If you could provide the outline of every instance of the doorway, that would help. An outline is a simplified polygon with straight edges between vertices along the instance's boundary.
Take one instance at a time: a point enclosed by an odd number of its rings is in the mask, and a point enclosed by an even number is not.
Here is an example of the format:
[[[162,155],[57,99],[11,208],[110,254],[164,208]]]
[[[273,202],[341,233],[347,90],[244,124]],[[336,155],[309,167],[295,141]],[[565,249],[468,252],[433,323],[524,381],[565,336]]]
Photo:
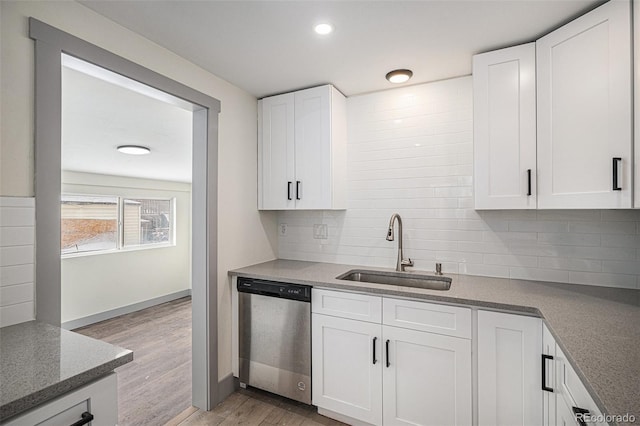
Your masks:
[[[192,202],[192,228],[199,230],[193,233],[191,244],[192,267],[191,272],[193,302],[192,339],[192,404],[207,411],[218,402],[217,299],[217,140],[219,101],[134,63],[30,17],[30,37],[35,40],[36,124],[35,145],[36,242],[36,319],[56,325],[61,325],[62,315],[60,204],[62,189],[61,169],[62,131],[61,109],[62,53],[66,54],[161,91],[195,106],[193,111]]]
[[[134,362],[118,368],[119,425],[163,424],[191,406],[191,208],[193,105],[160,91],[76,58],[62,54],[62,125],[61,264],[61,305],[62,327],[132,350],[135,354]]]

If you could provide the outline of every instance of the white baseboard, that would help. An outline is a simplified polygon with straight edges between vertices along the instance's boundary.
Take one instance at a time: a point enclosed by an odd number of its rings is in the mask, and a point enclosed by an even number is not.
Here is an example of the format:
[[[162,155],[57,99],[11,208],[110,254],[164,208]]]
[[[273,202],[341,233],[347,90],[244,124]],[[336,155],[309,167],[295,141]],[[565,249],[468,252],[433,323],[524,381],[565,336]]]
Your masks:
[[[191,289],[187,289],[181,291],[158,297],[100,313],[62,323],[61,328],[68,330],[72,330],[78,328],[123,315],[144,309],[184,297],[191,296]]]

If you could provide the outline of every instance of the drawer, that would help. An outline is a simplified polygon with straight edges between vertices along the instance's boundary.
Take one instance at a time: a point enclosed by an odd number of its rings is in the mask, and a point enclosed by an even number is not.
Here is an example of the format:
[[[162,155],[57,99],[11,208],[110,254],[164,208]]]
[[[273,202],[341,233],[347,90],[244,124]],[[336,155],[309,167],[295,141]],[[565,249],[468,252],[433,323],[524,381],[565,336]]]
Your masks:
[[[382,298],[377,296],[316,289],[312,289],[312,312],[315,313],[339,317],[358,320],[380,324],[382,319]]]
[[[71,425],[82,419],[82,414],[87,412],[95,417],[88,425],[93,426],[112,426],[117,424],[118,418],[117,393],[117,380],[115,372],[106,376],[33,408],[1,424],[1,426],[22,426],[29,425],[50,426]]]
[[[596,416],[600,416],[601,412],[588,392],[586,388],[560,348],[557,346],[556,351],[558,374],[557,386],[558,386],[557,392],[569,407],[577,407],[588,410],[591,415]],[[606,425],[606,423],[591,422],[587,422],[588,425]]]
[[[439,334],[470,339],[471,337],[471,309],[445,305],[388,298],[383,298],[383,324],[392,326]]]

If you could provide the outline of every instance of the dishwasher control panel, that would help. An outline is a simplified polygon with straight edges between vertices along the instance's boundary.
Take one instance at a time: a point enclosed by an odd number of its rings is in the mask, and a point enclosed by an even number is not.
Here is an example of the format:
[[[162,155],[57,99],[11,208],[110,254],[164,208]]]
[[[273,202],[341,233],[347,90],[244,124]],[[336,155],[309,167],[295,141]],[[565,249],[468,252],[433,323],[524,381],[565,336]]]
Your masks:
[[[250,278],[238,277],[237,288],[238,292],[245,293],[258,294],[266,296],[283,298],[306,302],[311,302],[311,286],[296,284],[277,282]]]

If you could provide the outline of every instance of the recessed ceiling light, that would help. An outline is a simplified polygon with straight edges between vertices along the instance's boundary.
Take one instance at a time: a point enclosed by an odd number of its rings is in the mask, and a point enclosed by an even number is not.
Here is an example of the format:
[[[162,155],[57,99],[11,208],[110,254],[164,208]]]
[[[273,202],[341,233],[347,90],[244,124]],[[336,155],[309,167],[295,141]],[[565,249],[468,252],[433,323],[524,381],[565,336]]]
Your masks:
[[[413,73],[411,70],[405,69],[398,69],[390,72],[386,74],[386,78],[389,82],[397,84],[406,82],[412,77]]]
[[[144,146],[134,145],[123,145],[117,147],[117,150],[122,153],[132,155],[145,155],[150,153],[150,148]]]
[[[333,30],[333,26],[331,24],[327,23],[319,23],[321,24],[317,24],[314,28],[314,30],[317,34],[324,35],[330,34]]]

